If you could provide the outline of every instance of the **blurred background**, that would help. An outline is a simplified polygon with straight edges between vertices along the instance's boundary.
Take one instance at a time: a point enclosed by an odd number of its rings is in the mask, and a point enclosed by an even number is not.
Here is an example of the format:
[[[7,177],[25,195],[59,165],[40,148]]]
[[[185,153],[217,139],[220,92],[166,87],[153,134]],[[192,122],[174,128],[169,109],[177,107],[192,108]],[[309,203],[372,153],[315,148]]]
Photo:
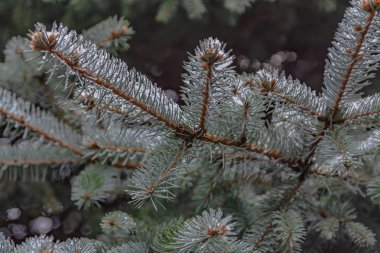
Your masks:
[[[269,65],[279,68],[318,91],[322,88],[325,59],[335,31],[348,4],[349,0],[258,0],[245,8],[237,9],[227,0],[204,0],[205,6],[201,11],[179,3],[173,7],[167,4],[187,1],[171,0],[33,0],[0,0],[0,52],[4,50],[9,39],[17,35],[25,36],[37,21],[50,27],[54,21],[63,23],[70,28],[80,32],[111,16],[124,16],[136,32],[129,41],[130,47],[127,51],[117,54],[131,66],[146,74],[155,82],[166,90],[168,95],[176,99],[180,88],[183,61],[187,60],[188,52],[192,53],[200,40],[209,37],[216,37],[227,43],[227,48],[232,49],[236,59],[236,68],[238,72],[252,72]],[[52,234],[57,238],[80,236],[95,237],[99,230],[98,225],[99,219],[108,209],[123,208],[125,196],[121,195],[102,208],[92,208],[91,213],[79,211],[70,201],[70,179],[59,183],[19,183],[0,181],[0,231],[18,241],[22,241],[25,237],[44,232]],[[4,54],[0,53],[0,62],[4,60]],[[367,92],[374,92],[371,88]],[[30,186],[34,192],[30,192]]]

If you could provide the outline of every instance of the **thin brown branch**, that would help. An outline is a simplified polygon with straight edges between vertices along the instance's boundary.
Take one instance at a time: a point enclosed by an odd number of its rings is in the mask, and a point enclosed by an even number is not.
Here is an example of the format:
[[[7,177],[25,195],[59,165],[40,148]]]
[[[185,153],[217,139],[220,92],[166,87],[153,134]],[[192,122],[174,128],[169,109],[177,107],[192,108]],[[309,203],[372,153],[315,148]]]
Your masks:
[[[365,40],[365,38],[374,19],[376,12],[377,11],[373,10],[369,12],[369,15],[367,23],[362,32],[361,32],[357,42],[356,45],[355,49],[353,51],[352,59],[346,71],[342,82],[339,89],[338,95],[332,110],[332,115],[334,119],[339,112],[340,106],[340,104],[342,99],[346,88],[351,77],[355,65],[361,58],[360,52],[362,47]]]
[[[246,130],[246,126],[248,119],[249,103],[246,101],[245,100],[243,107],[243,125],[242,130],[240,136],[240,142],[245,143],[247,141]]]
[[[79,66],[75,60],[70,58],[62,52],[53,48],[51,49],[43,49],[52,54],[59,59],[63,61],[80,75],[87,79],[91,80],[95,84],[113,91],[115,94],[131,103],[137,107],[148,113],[158,120],[164,123],[168,126],[173,129],[179,129],[182,127],[175,122],[169,119],[150,106],[140,101],[129,94],[103,79],[99,77],[95,74],[86,69]]]
[[[110,112],[110,113],[114,113],[123,116],[128,116],[128,112],[124,111],[121,109],[114,106],[110,106],[103,102],[102,102],[97,105],[95,102],[95,101],[94,97],[88,94],[89,95],[83,95],[78,97],[78,102],[83,104],[88,107],[86,109],[86,110],[90,110],[96,108],[100,109],[104,109]]]
[[[205,125],[206,121],[207,111],[209,100],[209,92],[212,80],[212,70],[211,66],[208,66],[206,81],[204,90],[203,95],[203,99],[202,104],[200,117],[199,124],[199,129],[203,131],[205,130]]]
[[[145,153],[145,152],[144,148],[138,147],[117,146],[105,145],[100,145],[94,141],[92,142],[91,142],[86,145],[88,149],[104,150],[108,150],[122,152],[141,153]]]
[[[255,90],[259,90],[260,92],[269,92],[283,99],[283,100],[305,112],[306,112],[314,116],[321,117],[322,117],[325,115],[318,112],[316,112],[300,104],[292,98],[283,94],[282,95],[278,89],[276,89],[275,82],[273,84],[270,88],[269,90],[265,89],[262,88],[258,89],[257,85],[250,79],[248,79],[243,83],[247,86]],[[276,80],[272,80],[272,82],[274,81]]]
[[[77,148],[70,145],[62,140],[59,139],[54,136],[53,136],[46,132],[42,129],[35,126],[31,125],[26,122],[25,121],[23,117],[21,115],[20,117],[15,115],[10,112],[6,111],[1,108],[0,109],[0,114],[2,114],[8,118],[18,123],[35,132],[41,135],[45,138],[56,143],[61,146],[69,150],[78,155],[82,156],[83,154],[81,150]]]
[[[296,101],[290,97],[284,95],[280,93],[279,92],[277,89],[274,89],[270,92],[280,97],[287,102],[295,107],[299,108],[301,110],[310,114],[314,116],[321,117],[322,117],[325,115],[318,112],[316,112],[307,107],[303,106]]]
[[[368,117],[373,115],[378,114],[380,113],[380,111],[374,111],[372,112],[368,112],[360,114],[353,115],[349,116],[343,117],[339,120],[339,122],[344,123],[345,121],[359,119],[364,117]]]
[[[128,169],[132,170],[139,169],[142,167],[142,164],[136,162],[132,162],[130,161],[126,163],[122,162],[115,162],[110,165],[114,166],[115,168],[124,169]]]
[[[176,153],[176,154],[172,161],[171,162],[160,175],[158,179],[155,182],[155,183],[148,188],[147,191],[148,192],[151,194],[155,191],[157,186],[164,180],[175,167],[187,150],[187,149],[191,147],[193,141],[192,139],[190,140],[184,140],[181,146]]]
[[[372,179],[369,175],[362,172],[348,171],[341,175],[336,174],[332,174],[328,172],[327,168],[326,168],[322,166],[315,166],[310,168],[308,174],[311,175],[321,176],[329,178],[340,178],[344,180],[353,180],[356,182],[367,182],[371,180]]]
[[[213,74],[213,67],[214,63],[223,59],[223,55],[222,55],[210,48],[206,51],[206,55],[202,53],[199,57],[199,58],[203,63],[204,61],[203,68],[208,71],[207,72],[203,94],[203,98],[201,108],[201,110],[198,129],[202,134],[206,129],[205,125],[206,123],[207,112],[210,96],[210,89],[212,84]]]
[[[215,143],[225,145],[225,146],[236,147],[262,154],[268,157],[279,161],[286,164],[293,169],[296,169],[297,165],[295,163],[294,159],[286,156],[280,151],[274,150],[271,151],[263,147],[255,145],[256,144],[250,143],[243,143],[239,140],[231,140],[225,137],[224,137],[213,135],[207,133],[203,135],[196,138],[203,141]]]

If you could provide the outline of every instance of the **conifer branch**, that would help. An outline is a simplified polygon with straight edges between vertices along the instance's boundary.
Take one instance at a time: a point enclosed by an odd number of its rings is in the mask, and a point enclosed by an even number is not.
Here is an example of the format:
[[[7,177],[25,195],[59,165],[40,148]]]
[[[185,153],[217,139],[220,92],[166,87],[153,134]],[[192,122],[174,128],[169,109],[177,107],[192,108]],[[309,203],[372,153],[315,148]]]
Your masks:
[[[152,203],[157,210],[156,198],[171,199],[175,195],[169,190],[172,188],[177,188],[177,180],[182,177],[182,174],[186,171],[182,170],[181,166],[187,166],[183,164],[185,157],[192,145],[193,139],[189,139],[182,141],[179,147],[174,143],[174,147],[165,145],[161,148],[167,149],[174,156],[169,156],[161,150],[154,156],[149,157],[145,162],[143,168],[139,169],[132,177],[131,180],[129,193],[132,197],[132,203],[134,203],[138,206],[141,206],[148,198]]]
[[[197,137],[196,138],[200,140],[217,144],[221,144],[226,146],[244,149],[248,151],[254,152],[265,156],[272,159],[278,160],[278,161],[287,165],[291,168],[292,168],[296,169],[297,165],[292,157],[289,157],[282,153],[281,151],[277,150],[269,150],[261,146],[259,146],[253,143],[243,142],[240,141],[242,140],[232,140],[228,138],[222,136],[218,136],[206,133],[201,136]]]
[[[301,84],[300,81],[292,79],[292,76],[286,77],[284,72],[280,73],[277,69],[273,69],[265,70],[265,69],[260,71],[256,74],[251,76],[244,82],[246,86],[258,91],[263,94],[273,95],[276,97],[280,98],[288,104],[294,107],[315,117],[324,117],[326,113],[326,105],[322,99],[313,91],[308,87],[304,84]]]
[[[68,140],[75,138],[79,138],[66,126],[62,126],[60,122],[51,115],[45,112],[41,111],[37,108],[21,99],[16,99],[14,95],[5,90],[0,89],[1,98],[0,105],[0,114],[4,115],[7,118],[39,134],[45,138],[67,149],[80,156],[84,154],[82,151],[71,143],[66,140],[65,137],[71,137]],[[48,128],[43,128],[43,120],[49,121],[52,126],[44,126]],[[62,133],[62,137],[55,133],[54,131],[55,129],[58,133]]]
[[[107,19],[99,23],[87,30],[83,32],[83,36],[92,41],[99,47],[103,48],[107,48],[112,50],[113,49],[125,50],[129,48],[128,41],[135,32],[127,20],[126,21],[123,17],[119,18],[116,16]]]
[[[105,163],[106,162],[111,165],[118,168],[135,169],[142,167],[142,162],[148,153],[150,153],[160,142],[159,138],[151,137],[149,132],[139,132],[138,128],[136,129],[133,128],[123,129],[121,125],[115,123],[112,128],[111,128],[106,131],[95,129],[91,126],[85,127],[86,133],[84,137],[84,142],[88,152],[86,152],[85,157]]]
[[[207,112],[210,96],[210,89],[212,84],[213,76],[213,65],[217,62],[223,60],[223,54],[215,50],[217,49],[211,48],[207,48],[206,52],[199,55],[200,61],[204,62],[203,67],[207,72],[204,86],[203,97],[199,122],[199,126],[200,131],[204,132],[205,130],[205,126],[207,114]]]
[[[108,36],[97,42],[97,45],[100,47],[104,47],[104,46],[109,44],[116,40],[120,39],[123,36],[130,33],[130,28],[129,28],[125,25],[122,26],[116,30],[111,29]]]
[[[128,112],[125,111],[117,107],[115,107],[106,103],[102,102],[98,104],[96,104],[96,98],[90,94],[85,94],[85,92],[81,92],[79,96],[78,95],[76,100],[77,102],[86,106],[85,110],[88,111],[93,109],[97,109],[102,110],[104,109],[111,113],[119,115],[123,117],[128,116]]]
[[[365,26],[358,39],[352,55],[352,59],[347,68],[342,82],[340,85],[335,102],[334,107],[333,105],[332,111],[333,119],[339,112],[340,106],[343,95],[350,79],[355,65],[361,58],[360,53],[367,34],[377,12],[377,11],[373,9],[369,13],[366,26]]]
[[[89,70],[88,64],[84,66],[80,65],[80,57],[70,56],[70,53],[65,54],[60,48],[64,47],[65,36],[69,36],[65,32],[56,30],[54,27],[53,32],[47,33],[42,26],[37,26],[37,31],[31,35],[31,48],[38,51],[45,51],[63,62],[83,78],[100,87],[110,90],[119,97],[127,101],[151,115],[155,118],[164,123],[170,128],[174,130],[180,136],[186,136],[209,142],[217,143],[229,146],[238,147],[245,147],[247,150],[260,153],[270,158],[275,159],[294,167],[293,159],[287,157],[279,151],[272,151],[253,144],[229,140],[228,138],[211,135],[206,133],[202,136],[194,132],[190,132],[187,127],[178,122],[173,120],[162,114],[154,107],[137,99],[135,96],[123,90],[120,85],[115,85],[98,75]],[[214,64],[223,60],[228,62],[232,61],[217,50],[212,48],[207,48],[210,50],[203,55],[200,54],[199,59],[204,62],[203,68],[209,70],[207,77],[206,87],[205,91],[210,88],[211,75]],[[206,112],[207,106],[208,96],[204,96],[203,107],[200,120],[203,126],[205,123]],[[112,64],[112,59],[104,59],[104,64]],[[224,47],[219,41],[218,47]],[[85,42],[80,41],[78,46]],[[75,55],[79,54],[73,51]]]
[[[363,113],[350,116],[348,116],[341,118],[339,122],[344,122],[349,120],[353,120],[357,119],[364,118],[378,114],[380,114],[380,111],[372,111],[370,112],[363,112]]]
[[[360,94],[356,93],[364,87],[371,83],[368,81],[375,76],[374,73],[379,67],[380,60],[374,56],[379,48],[377,41],[380,20],[378,15],[379,3],[375,0],[361,0],[359,1],[352,1],[352,6],[347,9],[343,20],[340,24],[335,36],[333,46],[329,50],[328,59],[326,63],[324,83],[326,88],[323,91],[323,97],[331,111],[329,115],[334,121],[339,114],[341,109],[345,107],[351,102],[360,99]]]
[[[340,178],[340,179],[352,181],[357,182],[368,182],[372,179],[368,174],[359,172],[352,171],[348,171],[345,173],[341,175],[335,174],[331,174],[328,168],[327,168],[323,166],[312,166],[308,172],[309,175],[322,176],[322,177],[331,178]]]
[[[17,116],[7,111],[2,108],[0,108],[0,114],[2,114],[6,117],[16,122],[33,131],[39,134],[44,137],[48,140],[52,141],[65,148],[80,156],[83,155],[82,151],[70,145],[64,141],[59,139],[54,136],[53,136],[46,132],[42,129],[37,126],[32,125],[27,123],[22,116]]]
[[[79,162],[79,158],[71,152],[58,146],[51,146],[42,144],[35,142],[26,142],[21,144],[13,145],[8,145],[0,146],[0,166],[19,166],[23,167],[28,166],[43,166],[56,165],[71,164],[75,164]]]
[[[340,228],[356,246],[371,247],[376,243],[375,236],[365,225],[352,221],[358,217],[350,206],[352,199],[345,188],[362,193],[363,187],[367,187],[367,193],[376,205],[380,203],[380,178],[371,179],[377,176],[376,164],[380,145],[380,131],[377,126],[380,122],[380,94],[362,98],[358,91],[370,83],[380,65],[379,44],[380,28],[380,0],[351,0],[352,6],[347,10],[328,55],[325,72],[325,88],[321,96],[303,84],[274,69],[263,69],[248,77],[246,81],[232,67],[234,57],[218,39],[209,38],[201,42],[184,66],[181,106],[169,99],[163,91],[141,74],[98,47],[116,47],[119,42],[126,46],[125,22],[113,18],[92,30],[92,38],[79,35],[65,27],[54,25],[50,32],[41,24],[36,24],[36,31],[32,33],[30,45],[33,50],[44,53],[43,60],[50,66],[50,77],[55,78],[57,72],[62,73],[67,85],[75,77],[74,96],[82,106],[76,111],[86,116],[80,118],[80,131],[76,132],[47,113],[0,89],[0,116],[5,118],[4,137],[13,134],[28,139],[28,129],[42,136],[39,143],[33,137],[31,144],[44,144],[39,150],[29,146],[19,152],[20,146],[0,146],[0,177],[21,178],[18,173],[23,173],[22,178],[45,178],[49,167],[58,167],[66,169],[65,165],[78,163],[83,170],[72,182],[72,199],[80,208],[112,201],[126,183],[131,202],[139,207],[149,200],[155,209],[164,200],[179,199],[173,206],[180,207],[192,196],[205,207],[215,204],[224,204],[236,217],[223,217],[223,212],[211,209],[191,219],[170,219],[168,224],[153,224],[160,229],[144,225],[140,226],[156,232],[143,243],[135,242],[141,235],[131,217],[120,212],[109,214],[102,224],[105,232],[122,232],[124,244],[112,249],[86,239],[70,240],[64,243],[54,243],[53,238],[37,237],[19,246],[10,245],[0,233],[0,244],[10,251],[30,252],[42,250],[72,252],[82,251],[137,252],[236,252],[241,253],[286,251],[299,252],[308,232],[314,229],[325,240],[341,239]],[[167,0],[161,6],[163,15],[170,16],[179,4],[198,9],[195,13],[202,14],[204,0]],[[255,0],[226,1],[232,10],[241,11]]]
[[[276,95],[280,97],[285,101],[295,107],[296,107],[302,111],[306,112],[312,115],[313,116],[319,117],[323,117],[325,115],[322,113],[314,111],[309,108],[302,105],[295,100],[288,96],[281,94],[277,89],[273,89],[272,91],[271,89],[271,93]]]
[[[75,61],[59,51],[50,51],[50,52],[64,62],[73,69],[78,72],[78,74],[90,80],[94,83],[105,88],[112,90],[115,94],[129,102],[145,111],[154,117],[158,120],[164,123],[170,127],[174,129],[178,129],[181,127],[177,123],[172,121],[163,115],[162,115],[153,108],[148,106],[147,104],[143,103],[124,91],[114,86],[109,82],[99,77],[82,67],[75,63]]]
[[[157,12],[155,19],[160,22],[167,23],[173,16],[178,8],[180,1],[178,0],[164,0],[166,1],[162,1]]]
[[[379,119],[380,111],[380,94],[374,94],[376,95],[369,96],[352,102],[347,104],[342,110],[339,115],[337,120],[333,122],[340,123],[347,123],[346,120],[350,124],[356,124],[362,122],[369,123],[373,123],[380,122],[380,117]]]
[[[138,73],[129,73],[126,65],[108,55],[105,51],[92,49],[88,42],[78,39],[76,33],[67,33],[62,26],[58,28],[54,27],[52,32],[48,33],[42,25],[36,26],[37,31],[32,33],[31,38],[30,46],[33,50],[45,52],[62,62],[72,70],[80,77],[99,87],[112,91],[115,95],[121,98],[146,112],[172,129],[180,129],[182,126],[177,122],[171,119],[166,115],[163,114],[153,105],[148,104],[147,101],[142,101],[137,97],[142,95],[138,93],[142,85],[149,87],[150,92],[158,92],[157,87],[150,83],[144,84],[138,83],[139,87],[133,87],[133,84],[120,82],[122,80],[127,81],[126,77],[118,79],[113,75],[120,75],[125,74],[134,78],[129,82],[142,81],[148,81],[140,77]],[[162,107],[164,102],[170,105],[160,109],[165,111],[170,108],[175,117],[180,118],[182,113],[178,106],[172,102],[162,93],[158,98],[161,102],[158,106]],[[118,69],[124,73],[109,73],[99,74],[99,67],[92,61],[100,56],[104,57],[101,63],[103,68],[107,65],[108,69]],[[77,47],[85,48],[83,53],[72,49],[68,51],[68,47],[67,43],[73,43],[65,40],[75,38]],[[119,83],[113,84],[111,80]],[[129,89],[129,93],[124,89]],[[154,99],[153,103],[157,103]],[[158,96],[153,93],[152,95]]]
[[[293,200],[300,189],[303,185],[307,177],[301,176],[294,187],[289,191],[287,195],[279,206],[274,212],[282,211],[286,209]],[[259,238],[259,239],[254,242],[254,250],[258,250],[263,242],[271,232],[273,230],[274,226],[273,222],[271,220],[264,230]]]
[[[202,106],[199,124],[199,129],[202,131],[206,130],[205,129],[205,125],[207,113],[207,109],[209,101],[209,92],[212,80],[212,73],[211,68],[212,64],[210,62],[208,68],[207,74],[203,96]]]
[[[171,172],[172,171],[183,156],[188,148],[190,148],[192,144],[192,140],[188,140],[190,141],[184,141],[181,147],[179,148],[172,161],[163,171],[160,175],[156,182],[154,186],[153,186],[148,190],[154,192],[156,186],[162,183],[162,182]]]

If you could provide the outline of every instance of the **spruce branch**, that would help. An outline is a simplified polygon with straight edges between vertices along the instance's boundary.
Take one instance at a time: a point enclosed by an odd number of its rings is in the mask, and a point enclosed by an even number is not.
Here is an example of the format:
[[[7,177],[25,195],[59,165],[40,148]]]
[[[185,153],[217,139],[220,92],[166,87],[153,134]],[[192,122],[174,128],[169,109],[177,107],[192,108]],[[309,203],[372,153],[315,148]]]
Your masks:
[[[206,133],[199,137],[197,139],[208,142],[219,144],[221,144],[225,146],[239,148],[260,154],[262,154],[267,157],[277,160],[282,163],[283,163],[296,170],[297,170],[297,165],[295,160],[291,157],[289,157],[285,154],[284,154],[279,150],[268,149],[261,146],[259,146],[253,143],[242,142],[239,140],[232,140],[225,137],[212,135]]]
[[[166,97],[163,91],[141,74],[99,48],[99,44],[91,43],[65,27],[53,25],[51,32],[39,23],[31,36],[30,47],[43,54],[44,63],[52,64],[51,73],[64,71],[66,84],[76,77],[74,98],[83,106],[77,112],[85,115],[80,130],[81,136],[45,113],[40,113],[34,106],[10,96],[0,97],[0,114],[7,119],[5,135],[15,123],[42,135],[41,150],[45,153],[23,153],[15,150],[18,146],[0,148],[0,174],[9,166],[25,165],[32,168],[75,164],[80,159],[87,167],[73,180],[72,199],[78,206],[87,208],[111,200],[125,181],[131,202],[139,206],[150,201],[155,209],[164,201],[176,198],[187,201],[190,194],[206,206],[221,204],[231,213],[238,212],[236,221],[230,216],[223,218],[223,211],[210,209],[193,218],[168,221],[169,225],[155,225],[159,229],[136,224],[126,213],[116,212],[108,213],[102,222],[103,232],[113,235],[120,234],[124,244],[107,249],[97,241],[76,238],[60,244],[45,236],[37,237],[18,247],[20,252],[41,251],[69,253],[80,251],[117,253],[128,252],[144,253],[153,252],[232,252],[236,253],[285,251],[299,253],[306,237],[306,223],[310,232],[314,227],[323,239],[333,240],[346,234],[356,246],[371,247],[376,243],[375,235],[364,225],[355,221],[356,217],[345,186],[356,193],[362,193],[362,185],[367,186],[368,197],[377,205],[380,201],[380,179],[376,178],[368,183],[371,178],[377,176],[376,164],[380,141],[379,120],[379,94],[363,98],[356,92],[369,83],[379,65],[379,0],[354,0],[338,30],[325,70],[325,88],[321,96],[296,80],[272,69],[262,70],[246,79],[233,70],[233,57],[221,41],[211,38],[202,41],[186,63],[182,91],[184,106],[180,106]],[[240,0],[227,3],[242,10],[254,0]],[[176,9],[181,0],[167,0],[160,6]],[[194,0],[186,4],[203,4],[203,0]],[[205,203],[213,197],[214,192],[218,193],[216,201]],[[0,236],[0,247],[9,245]],[[132,172],[115,168],[138,168]],[[41,120],[35,121],[29,119],[30,115]],[[118,40],[119,33],[115,32],[113,39]],[[157,232],[146,236],[146,230]],[[182,207],[180,200],[174,207]],[[169,210],[174,214],[179,210]]]
[[[37,107],[32,104],[21,99],[12,94],[4,89],[0,89],[0,114],[4,115],[8,119],[25,127],[30,130],[35,132],[38,134],[62,147],[63,147],[80,156],[83,155],[83,151],[77,147],[80,146],[80,137],[75,132],[65,125],[60,122],[48,112],[42,111]]]
[[[203,98],[201,112],[199,124],[199,127],[200,131],[205,131],[205,125],[207,110],[208,105],[209,101],[209,96],[210,88],[212,80],[212,71],[213,59],[212,59],[205,63],[205,67],[207,67],[207,74],[204,91],[203,94]],[[209,56],[209,58],[218,57],[216,56]],[[210,54],[216,54],[212,52],[211,52]],[[205,59],[207,59],[206,56]]]
[[[371,125],[372,123],[376,123],[380,121],[380,94],[374,94],[374,95],[363,98],[352,102],[348,102],[346,106],[342,108],[341,112],[338,116],[337,123],[345,123],[346,126],[350,126],[352,124],[364,124],[367,126]]]
[[[284,251],[289,252],[301,252],[302,248],[302,244],[305,239],[307,233],[304,225],[302,217],[294,210],[290,210],[286,212],[276,212],[274,215],[274,231],[277,235],[277,239],[281,241],[281,247]]]
[[[329,59],[326,64],[324,82],[327,88],[323,90],[323,95],[331,111],[332,119],[338,115],[340,110],[348,101],[357,99],[356,91],[369,84],[368,79],[374,76],[372,73],[376,71],[379,65],[378,59],[372,55],[376,53],[378,49],[376,42],[376,37],[380,35],[378,33],[380,21],[377,7],[378,3],[372,0],[365,0],[363,1],[352,1],[352,7],[348,8],[344,18],[338,29],[333,46],[329,51]],[[367,6],[376,6],[369,8]]]
[[[99,206],[101,202],[107,201],[110,196],[114,193],[117,186],[118,176],[116,171],[111,169],[105,170],[102,165],[96,164],[90,164],[77,176],[72,186],[71,198],[79,208],[87,209],[93,205]]]
[[[128,41],[135,32],[127,20],[126,21],[123,17],[119,18],[115,16],[107,19],[99,23],[87,30],[83,31],[83,36],[88,39],[96,43],[100,48],[128,50],[129,46]]]
[[[206,133],[200,136],[186,125],[183,118],[184,113],[174,102],[167,98],[164,93],[140,74],[133,70],[129,70],[125,63],[111,57],[105,51],[97,49],[90,43],[77,36],[74,32],[67,32],[67,28],[53,26],[51,32],[47,32],[43,25],[38,24],[35,31],[31,36],[31,49],[45,52],[59,60],[56,64],[62,63],[66,65],[89,87],[94,86],[99,87],[100,97],[108,105],[106,108],[112,107],[116,100],[116,107],[121,107],[120,99],[146,112],[175,131],[180,136],[196,138],[203,141],[217,143],[229,146],[244,147],[248,150],[260,153],[285,163],[293,165],[293,160],[278,150],[268,150],[264,147],[249,143],[243,143],[223,137],[212,135]],[[201,70],[200,75],[205,75],[208,64],[199,64],[203,57],[212,57],[206,61],[212,62],[215,77],[218,82],[229,79],[233,73],[231,69],[232,57],[223,52],[224,45],[218,41],[210,39],[203,42],[190,62],[186,68],[191,74]],[[196,115],[205,115],[205,109],[200,111],[196,95],[190,93],[185,99],[190,99],[185,113],[193,114],[193,110],[204,112]],[[197,85],[195,78],[186,78],[185,83]],[[225,93],[220,90],[220,84],[214,84],[221,96]]]
[[[251,5],[257,0],[236,0],[234,1],[224,0],[224,6],[232,12],[240,14],[244,13],[247,8],[251,7]]]
[[[275,69],[271,68],[268,70],[264,69],[253,75],[247,77],[245,83],[248,87],[252,87],[258,90],[262,93],[272,95],[282,99],[283,101],[292,106],[315,117],[324,117],[326,113],[327,109],[325,102],[313,91],[304,84],[302,84],[297,80],[293,80],[291,76],[286,77],[284,72],[280,73]]]
[[[2,253],[14,253],[14,243],[7,238],[6,238],[2,232],[0,232],[0,248],[2,251]]]
[[[234,57],[230,55],[230,51],[225,51],[225,44],[216,39],[210,38],[200,42],[199,46],[195,50],[195,54],[190,56],[184,67],[187,73],[183,75],[185,86],[182,87],[183,94],[181,94],[185,104],[184,110],[188,113],[188,124],[194,127],[194,131],[204,133],[220,113],[220,109],[216,103],[221,102],[216,99],[230,89],[228,80],[233,74],[231,67],[232,61]]]
[[[157,208],[157,203],[160,204],[159,199],[165,199],[169,200],[173,199],[175,195],[170,191],[178,187],[178,180],[184,176],[186,164],[185,162],[192,144],[193,140],[187,140],[179,144],[175,142],[170,144],[174,145],[174,147],[168,145],[169,143],[158,148],[158,152],[153,152],[149,158],[144,162],[144,167],[133,174],[128,192],[132,198],[132,203],[134,203],[138,206],[141,206],[146,200],[150,200],[156,210]]]
[[[71,239],[71,238],[63,242],[58,243],[55,247],[57,248],[53,251],[51,251],[52,253],[56,252],[69,253],[78,253],[76,252],[82,253],[80,252],[87,253],[95,253],[98,251],[97,250],[94,243],[89,239],[85,238],[75,238]],[[41,251],[45,253],[46,251]],[[50,253],[48,250],[47,252]]]
[[[15,145],[8,145],[0,146],[0,167],[17,166],[23,167],[36,166],[62,165],[67,164],[75,164],[79,162],[79,158],[72,153],[60,147],[57,147],[32,143],[27,142]]]
[[[302,173],[297,182],[291,189],[283,199],[277,208],[272,212],[286,211],[286,210],[290,204],[294,199],[301,188],[304,184],[306,180],[306,177],[302,176]],[[259,250],[261,246],[272,231],[274,227],[274,223],[271,221],[269,221],[265,228],[262,232],[260,236],[258,236],[258,238],[254,243],[254,250]]]
[[[157,22],[158,21],[163,23],[167,23],[173,17],[177,10],[180,2],[179,0],[164,0],[160,5],[155,18]]]
[[[40,235],[41,236],[37,236],[31,237],[26,239],[23,243],[16,246],[15,252],[20,253],[41,252],[52,252],[56,251],[56,247],[54,243],[54,239],[52,236]]]
[[[354,242],[357,246],[362,247],[373,247],[376,243],[376,237],[374,233],[369,229],[361,223],[355,222],[348,222],[345,224],[345,228],[349,236]]]
[[[31,34],[31,40],[30,45],[33,50],[42,51],[47,53],[56,59],[56,64],[62,63],[69,67],[74,75],[78,76],[82,81],[99,87],[113,93],[106,93],[117,99],[124,99],[126,103],[129,103],[146,112],[158,120],[173,129],[181,129],[182,110],[174,102],[167,98],[163,91],[153,84],[144,76],[134,70],[129,70],[127,65],[119,60],[111,56],[105,51],[97,48],[91,43],[76,35],[76,32],[68,32],[66,27],[53,25],[51,32],[47,32],[45,27],[40,24],[36,24],[36,31]]]
[[[342,175],[351,170],[355,171],[364,165],[356,158],[360,155],[355,151],[357,150],[356,143],[353,138],[346,129],[337,127],[333,130],[327,131],[322,141],[319,143],[316,157],[315,164],[324,166],[330,169],[330,174],[335,174]]]
[[[359,154],[364,155],[376,154],[379,150],[380,144],[380,131],[376,128],[369,131],[368,131],[364,134],[358,136],[356,143],[356,150]]]
[[[150,250],[149,244],[148,246],[147,243],[138,241],[139,242],[136,242],[130,241],[119,246],[111,248],[110,250],[106,251],[106,253],[126,253],[124,252],[133,253],[149,253],[153,252]]]
[[[99,97],[95,97],[93,96],[97,93],[90,93],[89,89],[84,90],[77,90],[75,96],[74,94],[75,100],[75,101],[85,107],[85,110],[88,111],[95,110],[106,111],[111,114],[119,115],[119,117],[126,117],[131,116],[127,111],[120,107],[111,105],[104,102],[97,102],[100,100]]]
[[[223,211],[211,209],[204,212],[200,215],[185,221],[178,221],[177,223],[171,224],[165,229],[159,232],[166,234],[159,234],[155,241],[155,248],[169,252],[195,252],[200,249],[203,249],[203,252],[226,252],[230,253],[235,252],[248,252],[249,246],[236,240],[236,234],[233,230],[236,224],[232,220],[232,216],[223,217]]]
[[[114,211],[112,212],[108,212],[102,219],[100,225],[104,233],[109,234],[126,237],[127,236],[131,234],[136,228],[136,224],[134,220],[127,214],[123,212],[119,211]]]
[[[204,3],[203,0],[182,0],[182,3],[190,19],[200,19],[205,12],[207,11]]]

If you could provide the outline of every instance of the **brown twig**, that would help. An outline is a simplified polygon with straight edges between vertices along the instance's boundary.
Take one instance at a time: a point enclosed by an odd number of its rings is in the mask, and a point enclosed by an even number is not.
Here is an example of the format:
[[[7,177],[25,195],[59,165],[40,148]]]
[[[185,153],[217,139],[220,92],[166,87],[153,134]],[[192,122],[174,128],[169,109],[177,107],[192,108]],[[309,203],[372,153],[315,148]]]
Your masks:
[[[344,93],[349,81],[355,65],[361,58],[360,52],[362,47],[365,40],[365,38],[374,19],[376,12],[375,10],[371,10],[369,15],[367,23],[362,32],[361,32],[359,37],[355,48],[353,52],[352,59],[345,73],[344,78],[340,86],[339,92],[334,105],[332,109],[332,118],[335,118],[336,116],[339,112],[341,100],[342,100]]]
[[[88,149],[105,150],[109,150],[121,152],[125,152],[140,153],[145,153],[145,152],[144,148],[138,147],[119,146],[104,145],[100,145],[94,141],[92,141],[86,145]]]
[[[43,136],[47,139],[54,142],[80,156],[84,155],[83,154],[83,152],[79,149],[70,145],[62,140],[59,139],[54,136],[50,135],[42,129],[34,126],[27,123],[22,116],[17,116],[13,114],[12,113],[0,108],[0,114],[2,114],[8,118],[14,121],[19,123],[29,129]]]

